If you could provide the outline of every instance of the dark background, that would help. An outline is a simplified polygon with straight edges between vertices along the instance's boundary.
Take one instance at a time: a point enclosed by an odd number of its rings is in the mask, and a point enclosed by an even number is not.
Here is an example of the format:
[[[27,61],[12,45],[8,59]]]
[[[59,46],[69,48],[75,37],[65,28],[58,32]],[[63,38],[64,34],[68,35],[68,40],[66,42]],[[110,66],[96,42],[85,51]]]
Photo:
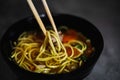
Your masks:
[[[93,70],[90,75],[86,78],[83,80],[119,80],[120,78],[120,37],[120,14],[120,1],[118,0],[47,0],[49,4],[51,11],[55,13],[63,13],[75,15],[86,19],[93,23],[101,32],[103,36],[104,40],[104,48],[102,53]],[[7,28],[15,22],[19,20],[32,15],[32,13],[27,4],[26,0],[0,0],[0,38],[1,38],[3,34],[7,29]],[[16,75],[12,72],[8,66],[4,61],[0,52],[0,80],[17,80],[17,79]],[[36,4],[40,14],[45,12],[44,11],[44,10],[40,8],[43,7],[40,2]],[[36,0],[38,1],[40,0]]]

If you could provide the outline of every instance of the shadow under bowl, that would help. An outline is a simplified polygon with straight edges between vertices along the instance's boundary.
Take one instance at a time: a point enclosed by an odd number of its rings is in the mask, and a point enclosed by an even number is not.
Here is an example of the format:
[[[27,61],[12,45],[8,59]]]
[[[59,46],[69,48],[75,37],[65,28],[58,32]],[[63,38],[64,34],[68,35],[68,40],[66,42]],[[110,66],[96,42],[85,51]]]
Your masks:
[[[40,30],[38,25],[34,17],[29,17],[19,21],[14,24],[8,28],[8,29],[3,36],[0,42],[0,47],[2,55],[9,66],[14,73],[18,76],[19,80],[21,79],[28,80],[62,80],[79,80],[77,79],[81,80],[87,76],[90,73],[99,57],[102,52],[104,43],[103,42],[103,38],[99,30],[92,24],[88,21],[82,18],[70,15],[62,14],[57,14],[53,16],[54,18],[54,20],[57,26],[58,27],[62,25],[64,25],[68,27],[76,30],[84,35],[91,40],[92,46],[94,46],[95,50],[95,52],[93,54],[85,64],[85,65],[77,69],[76,70],[69,73],[59,74],[46,74],[36,73],[30,72],[21,68],[14,62],[10,60],[11,53],[12,51],[11,43],[9,42],[13,41],[12,42],[16,41],[18,37],[22,32],[27,31],[36,30]],[[42,16],[41,17],[45,25],[47,26],[51,25],[46,15]]]

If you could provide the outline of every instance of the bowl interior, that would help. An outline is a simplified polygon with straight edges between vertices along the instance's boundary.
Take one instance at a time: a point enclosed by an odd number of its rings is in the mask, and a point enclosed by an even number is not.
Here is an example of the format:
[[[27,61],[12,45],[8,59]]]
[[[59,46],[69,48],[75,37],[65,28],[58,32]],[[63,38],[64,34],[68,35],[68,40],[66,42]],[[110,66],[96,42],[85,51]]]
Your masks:
[[[58,27],[62,25],[64,25],[70,28],[72,28],[80,32],[88,38],[90,39],[92,44],[95,48],[95,52],[93,54],[86,63],[83,67],[79,68],[74,71],[70,73],[62,74],[57,74],[51,75],[43,74],[33,73],[25,70],[17,66],[14,62],[10,60],[11,53],[12,51],[12,47],[11,42],[12,42],[16,41],[18,37],[22,32],[26,31],[37,30],[41,31],[34,17],[29,17],[19,21],[14,24],[10,27],[9,28],[3,36],[0,42],[0,44],[1,52],[4,58],[14,72],[21,78],[23,78],[23,77],[30,80],[32,79],[39,80],[41,78],[43,80],[54,80],[52,79],[60,80],[62,77],[62,80],[75,80],[79,78],[80,79],[85,78],[83,77],[87,76],[94,66],[102,51],[103,47],[103,39],[101,34],[97,28],[92,24],[86,20],[78,17],[64,14],[57,14],[59,15],[54,15],[54,19],[57,26]],[[47,26],[51,25],[47,17],[45,16],[43,16],[41,17],[45,25],[46,26]],[[68,76],[73,76],[72,78]]]

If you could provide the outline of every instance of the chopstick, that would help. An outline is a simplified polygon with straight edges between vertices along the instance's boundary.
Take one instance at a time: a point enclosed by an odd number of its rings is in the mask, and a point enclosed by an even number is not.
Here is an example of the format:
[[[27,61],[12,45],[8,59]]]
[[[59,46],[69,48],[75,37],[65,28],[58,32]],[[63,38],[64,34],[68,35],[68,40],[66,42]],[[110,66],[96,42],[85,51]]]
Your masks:
[[[46,30],[44,25],[40,17],[39,16],[39,15],[32,1],[33,0],[27,0],[28,3],[30,8],[31,8],[32,11],[38,23],[44,34],[45,36],[46,34]],[[54,30],[60,40],[59,36],[55,23],[52,16],[49,8],[47,4],[46,0],[42,0],[42,2],[43,4],[48,17]]]
[[[58,37],[59,38],[58,32],[54,21],[49,8],[47,3],[46,0],[42,0],[42,2],[46,12],[49,19],[54,30]]]
[[[40,17],[39,16],[39,15],[32,1],[33,0],[27,0],[28,3],[30,8],[31,8],[32,11],[39,25],[39,26],[42,30],[44,34],[45,36],[46,34],[46,30],[44,25]]]

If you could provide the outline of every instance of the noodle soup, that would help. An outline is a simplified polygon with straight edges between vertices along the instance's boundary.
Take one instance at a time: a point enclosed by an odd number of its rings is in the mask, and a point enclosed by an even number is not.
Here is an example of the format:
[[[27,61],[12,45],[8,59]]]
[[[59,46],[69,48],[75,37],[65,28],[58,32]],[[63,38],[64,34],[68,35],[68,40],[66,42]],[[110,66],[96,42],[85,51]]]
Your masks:
[[[65,14],[54,14],[54,16],[53,16],[60,36],[61,33],[68,38],[67,39],[61,35],[62,42],[63,45],[64,43],[66,47],[64,47],[60,45],[60,47],[59,48],[56,42],[55,45],[56,47],[55,51],[61,49],[64,54],[63,55],[59,54],[58,55],[54,54],[51,56],[58,56],[54,58],[57,62],[58,63],[54,65],[57,66],[59,61],[60,63],[61,61],[61,67],[55,69],[51,68],[47,69],[47,71],[45,71],[45,69],[44,65],[40,66],[42,65],[39,66],[39,62],[35,61],[36,57],[39,53],[41,51],[37,51],[41,48],[40,46],[43,44],[45,37],[41,31],[38,24],[34,18],[35,17],[28,17],[17,22],[16,22],[7,29],[0,41],[0,51],[2,55],[3,58],[10,68],[13,73],[17,76],[18,80],[23,80],[21,79],[28,80],[62,80],[81,80],[88,76],[90,72],[91,72],[101,53],[103,49],[104,44],[103,42],[103,38],[99,30],[92,24],[88,21],[82,18],[76,16]],[[70,35],[75,36],[73,35],[68,33],[72,31],[70,30],[72,29],[73,30],[72,33],[76,33],[77,32],[78,37],[79,35],[78,41],[82,42],[83,45],[87,44],[86,45],[87,47],[85,51],[84,51],[84,55],[79,54],[75,56],[74,57],[72,53],[71,55],[71,47],[67,46],[66,44],[69,39],[71,39]],[[42,19],[47,28],[50,24],[47,17],[45,16],[41,16]],[[23,53],[25,50],[22,50],[26,47],[29,47],[26,51],[31,52],[28,56],[28,54],[26,54],[23,56]],[[67,65],[71,65],[67,63],[70,61],[72,62],[74,61],[75,65],[70,67],[63,67]],[[39,60],[44,60],[39,58],[44,58],[47,56],[52,57],[50,56],[52,52],[49,53],[43,57],[40,56],[36,59]],[[79,47],[70,43],[73,49],[74,47],[75,49],[76,52],[76,47]],[[48,44],[47,42],[47,47],[43,47],[45,49],[43,50],[48,50],[49,42]],[[65,51],[69,53],[65,57],[64,49],[68,49]],[[23,49],[19,48],[20,44],[21,45],[21,40],[22,42],[22,43],[25,42],[25,44],[22,44],[22,48]],[[31,43],[31,40],[32,42],[32,44],[28,46],[27,46],[28,44],[27,43]],[[36,66],[33,64],[37,64],[38,67],[36,68]],[[40,68],[41,72],[39,72],[38,68]],[[14,55],[15,51],[18,54]],[[54,50],[50,48],[49,51]],[[68,27],[69,28],[64,27],[64,25]],[[32,62],[29,62],[29,60],[32,60]],[[80,63],[77,64],[76,62],[75,64],[76,61]],[[56,71],[60,71],[61,69],[61,73]],[[79,45],[80,51],[79,49],[80,52],[81,48]],[[82,49],[84,50],[85,48],[85,46]],[[44,62],[42,61],[43,63],[40,64],[44,64],[45,60]],[[52,40],[55,41],[56,38]],[[51,69],[53,71],[48,71]],[[25,41],[25,38],[26,39],[28,40]],[[50,66],[53,64],[49,64]],[[29,36],[30,39],[27,37]],[[48,31],[50,29],[49,27]],[[23,41],[22,39],[24,39],[24,41]],[[48,61],[50,59],[49,57]],[[24,63],[24,64],[21,63],[25,62]],[[59,42],[61,45],[60,41]],[[25,60],[24,57],[24,56],[25,56]],[[81,35],[81,39],[80,37]],[[48,38],[47,41],[48,42]],[[15,57],[16,55],[16,59]],[[81,60],[82,58],[82,62]]]
[[[70,72],[77,69],[79,67],[80,67],[85,64],[85,63],[94,51],[94,47],[91,44],[91,40],[83,35],[82,33],[76,31],[76,30],[68,28],[69,27],[64,26],[60,26],[58,29],[58,35],[51,29],[49,28],[46,33],[46,36],[42,35],[44,34],[37,31],[32,31],[24,32],[18,37],[17,41],[14,42],[13,49],[11,57],[14,62],[20,66],[20,67],[32,72],[39,73],[49,74],[64,73]]]

